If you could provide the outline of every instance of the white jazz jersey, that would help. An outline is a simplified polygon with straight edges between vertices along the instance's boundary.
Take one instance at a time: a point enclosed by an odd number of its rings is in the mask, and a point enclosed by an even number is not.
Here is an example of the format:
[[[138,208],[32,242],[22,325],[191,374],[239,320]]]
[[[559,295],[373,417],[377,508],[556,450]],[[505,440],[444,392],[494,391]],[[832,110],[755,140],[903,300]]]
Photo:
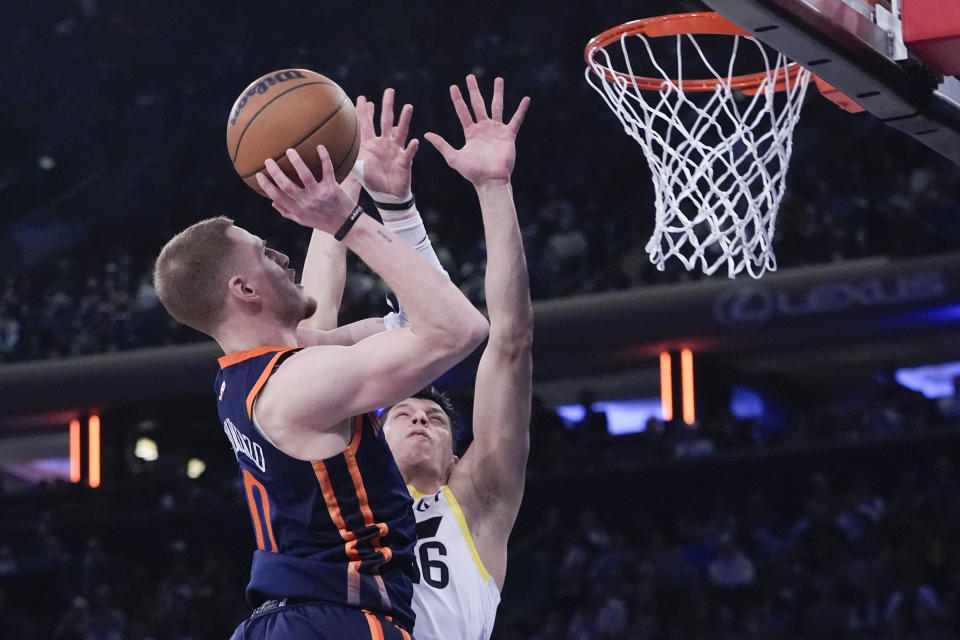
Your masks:
[[[417,541],[415,550],[417,575],[414,580],[413,607],[416,614],[414,633],[415,640],[488,640],[492,634],[500,593],[495,582],[481,562],[457,499],[447,485],[435,494],[424,495],[407,486],[415,500],[414,509],[416,520]]]

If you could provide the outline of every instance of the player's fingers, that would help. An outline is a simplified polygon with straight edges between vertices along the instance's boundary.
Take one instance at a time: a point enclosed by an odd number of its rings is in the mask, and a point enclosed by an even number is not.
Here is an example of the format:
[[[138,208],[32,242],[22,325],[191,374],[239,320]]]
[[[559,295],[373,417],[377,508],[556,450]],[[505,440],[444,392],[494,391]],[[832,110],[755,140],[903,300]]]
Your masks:
[[[291,148],[286,151],[287,156],[305,188],[309,185],[316,182],[316,180],[312,173],[295,150]]]
[[[413,158],[417,151],[419,147],[419,140],[414,137],[409,143],[403,151],[403,157],[404,161],[408,164],[412,164]]]
[[[503,89],[504,83],[502,77],[496,77],[494,83],[494,90],[491,105],[491,118],[495,121],[502,121],[503,109]]]
[[[386,136],[393,126],[394,120],[394,89],[388,87],[384,92],[382,100],[380,121],[381,129],[381,136]]]
[[[486,108],[483,98],[480,92],[476,77],[472,74],[469,74],[466,79],[469,94],[473,111],[477,121],[484,119],[488,119]]]
[[[449,165],[456,150],[440,136],[432,132],[424,133],[424,137],[444,158]]]
[[[412,104],[405,104],[401,110],[398,122],[394,133],[396,141],[400,144],[403,145],[409,133],[409,126],[412,118],[413,108]]]
[[[357,98],[356,108],[361,137],[361,140],[367,140],[372,139],[375,135],[373,120],[373,112],[369,107],[373,105],[363,95]]]
[[[321,184],[335,182],[333,163],[327,150],[324,145],[318,145],[317,150],[319,158],[321,162],[322,170],[322,175]]]
[[[291,195],[297,192],[300,188],[289,178],[272,158],[265,160],[265,168],[267,173],[276,185],[284,194]]]
[[[455,111],[459,119],[462,126],[465,130],[473,124],[473,119],[460,91],[459,87],[453,84],[450,88],[450,92]]]
[[[508,124],[508,127],[513,134],[516,135],[524,119],[530,103],[530,98],[525,96],[521,101],[516,111]]]
[[[266,175],[261,172],[258,172],[255,177],[259,186],[266,196],[270,198],[275,203],[286,198],[286,197],[280,190]]]

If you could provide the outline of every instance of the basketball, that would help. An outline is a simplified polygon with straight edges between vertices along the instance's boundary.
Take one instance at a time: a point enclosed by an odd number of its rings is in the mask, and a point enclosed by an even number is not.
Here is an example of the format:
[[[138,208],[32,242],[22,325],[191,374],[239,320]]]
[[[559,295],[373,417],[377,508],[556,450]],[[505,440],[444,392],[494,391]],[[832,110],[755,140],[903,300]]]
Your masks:
[[[333,164],[337,181],[341,182],[349,173],[357,157],[360,141],[360,134],[354,106],[341,87],[325,76],[305,69],[284,69],[265,74],[253,82],[239,95],[229,114],[226,136],[228,151],[235,170],[246,183],[263,196],[254,176],[264,169],[265,158],[273,158],[288,177],[297,184],[302,184],[284,152],[289,148],[295,149],[319,181],[322,175],[322,167],[316,149],[319,144],[325,146]]]

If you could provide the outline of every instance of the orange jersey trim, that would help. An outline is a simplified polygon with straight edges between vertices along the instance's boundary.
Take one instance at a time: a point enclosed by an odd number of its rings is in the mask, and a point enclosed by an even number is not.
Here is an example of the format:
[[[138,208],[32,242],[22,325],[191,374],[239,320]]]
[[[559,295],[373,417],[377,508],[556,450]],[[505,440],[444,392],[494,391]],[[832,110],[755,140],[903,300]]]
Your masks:
[[[338,529],[341,536],[345,543],[345,552],[349,560],[347,574],[347,594],[348,604],[358,605],[360,596],[360,576],[358,571],[361,561],[357,548],[357,538],[355,533],[348,529],[344,520],[331,484],[328,471],[322,461],[314,461],[312,465],[321,488],[328,511],[334,524]]]
[[[363,610],[365,616],[367,620],[370,633],[371,640],[384,640],[384,635],[382,625],[377,617],[368,611],[367,610]]]
[[[331,483],[328,470],[322,461],[313,461],[312,465],[323,495],[330,516],[345,543],[344,547],[348,560],[348,604],[359,604],[360,575],[359,568],[362,562],[357,546],[358,542],[356,533],[347,527]],[[353,421],[353,432],[351,440],[343,454],[345,458],[358,499],[365,526],[375,525],[369,501],[355,456],[362,437],[363,425],[363,416],[354,416]],[[378,535],[374,540],[375,551],[381,552],[386,562],[392,558],[392,549],[380,546],[380,539],[388,534],[389,528],[385,523],[377,523]],[[374,575],[383,604],[389,607],[390,599],[381,576]]]
[[[280,350],[286,351],[298,347],[282,346],[265,346],[254,349],[235,352],[227,354],[217,359],[221,369],[264,354],[270,352]]]
[[[360,439],[359,435],[362,431],[363,422],[361,416],[355,416],[355,433],[350,445],[344,453],[350,475],[358,498],[359,504],[365,527],[377,525],[378,535],[371,541],[375,552],[379,552],[383,557],[383,563],[388,563],[392,558],[392,549],[381,545],[381,539],[389,534],[389,526],[385,523],[376,523],[370,506],[368,497],[362,477],[355,455]],[[382,576],[374,574],[374,579],[377,584],[382,603],[387,609],[391,604]]]
[[[383,554],[385,563],[390,561],[392,557],[392,549],[380,545],[381,538],[387,536],[390,530],[386,523],[375,523],[359,467],[355,457],[356,449],[351,441],[351,446],[344,452],[348,468],[358,497],[360,509],[364,519],[364,526],[372,526],[376,524],[379,534],[373,541],[374,550]],[[358,416],[355,428],[358,432],[362,430],[362,419]],[[360,439],[355,436],[358,444]]]
[[[248,418],[252,420],[252,412],[253,404],[258,394],[269,378],[278,359],[284,354],[294,349],[294,347],[286,347],[281,351],[277,352],[267,365],[248,395],[246,401],[246,406]]]
[[[256,487],[260,494],[263,506],[263,515],[266,523],[269,540],[271,544],[270,552],[277,553],[278,549],[273,535],[270,514],[269,497],[265,488],[248,470],[244,469],[243,474],[244,483],[249,506],[250,506],[257,540],[257,545],[260,550],[267,550],[264,543],[264,538],[258,510],[255,507],[256,503],[253,494],[253,488]]]

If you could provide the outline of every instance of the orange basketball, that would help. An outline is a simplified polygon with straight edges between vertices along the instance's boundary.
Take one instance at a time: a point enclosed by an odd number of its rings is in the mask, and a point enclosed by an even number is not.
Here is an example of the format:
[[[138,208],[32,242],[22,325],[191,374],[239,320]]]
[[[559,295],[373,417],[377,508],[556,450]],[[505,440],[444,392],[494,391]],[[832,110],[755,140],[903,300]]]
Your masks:
[[[295,148],[319,181],[322,175],[322,166],[316,150],[317,145],[324,145],[329,153],[338,183],[348,175],[357,157],[360,141],[360,135],[355,109],[347,95],[335,82],[320,74],[305,69],[285,69],[266,74],[253,82],[241,93],[230,112],[227,125],[227,147],[234,168],[247,184],[263,195],[255,178],[256,173],[264,170],[265,158],[275,159],[280,167],[297,185],[302,184],[284,153],[289,148]]]

